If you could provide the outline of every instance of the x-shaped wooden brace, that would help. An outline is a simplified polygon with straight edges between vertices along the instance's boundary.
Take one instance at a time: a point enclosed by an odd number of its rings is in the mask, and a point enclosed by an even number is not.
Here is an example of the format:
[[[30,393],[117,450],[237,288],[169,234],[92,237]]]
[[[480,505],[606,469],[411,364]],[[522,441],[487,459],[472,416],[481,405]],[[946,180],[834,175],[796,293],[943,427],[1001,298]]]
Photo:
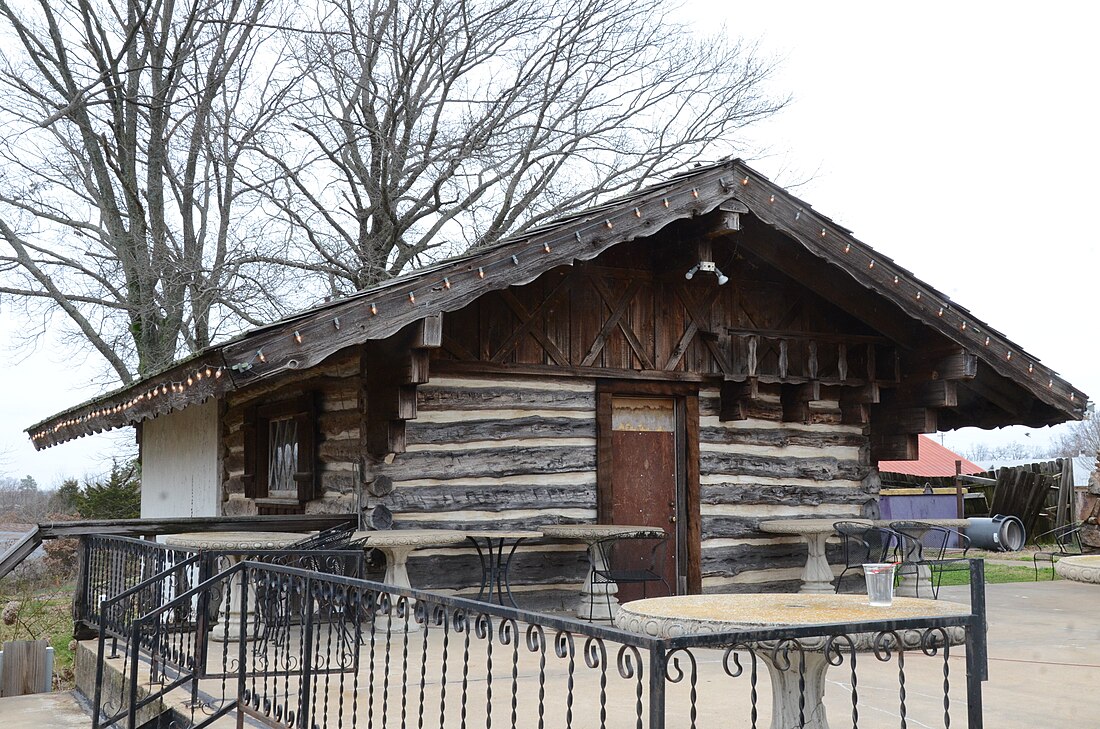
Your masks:
[[[654,364],[642,345],[636,334],[622,319],[630,303],[641,287],[642,282],[636,280],[631,283],[613,306],[611,305],[612,296],[603,280],[594,276],[589,279],[611,313],[604,324],[580,366],[584,367],[591,366],[607,344],[607,339],[615,327],[619,327],[636,357],[641,361],[643,369],[654,370]]]
[[[675,288],[678,298],[683,304],[691,320],[685,331],[671,353],[668,360],[664,365],[663,369],[670,372],[677,366],[700,329],[705,331],[709,328],[708,315],[721,290],[716,286],[708,289],[701,304],[696,304],[683,285]],[[704,336],[703,341],[720,368],[723,374],[730,374],[732,369],[726,355],[715,340]]]
[[[508,290],[502,290],[500,294],[503,300],[512,310],[520,321],[520,325],[511,333],[496,353],[492,356],[491,361],[501,363],[516,348],[523,337],[529,334],[534,337],[558,366],[569,367],[568,358],[546,335],[542,330],[536,327],[542,315],[570,286],[576,277],[575,272],[570,272],[556,285],[536,308],[529,312],[523,304]]]

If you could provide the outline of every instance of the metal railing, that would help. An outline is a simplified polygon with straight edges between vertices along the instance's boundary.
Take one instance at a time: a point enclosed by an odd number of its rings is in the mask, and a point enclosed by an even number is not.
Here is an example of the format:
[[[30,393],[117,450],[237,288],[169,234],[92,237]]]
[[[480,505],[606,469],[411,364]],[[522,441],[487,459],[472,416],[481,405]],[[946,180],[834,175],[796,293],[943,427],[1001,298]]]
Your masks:
[[[86,610],[84,620],[98,627],[98,660],[93,700],[95,708],[93,727],[108,726],[124,720],[134,728],[140,711],[178,687],[189,684],[192,704],[199,705],[198,690],[201,679],[235,676],[241,666],[227,649],[239,637],[235,630],[241,615],[266,610],[272,596],[262,596],[261,602],[242,603],[244,592],[231,576],[240,572],[222,568],[249,558],[259,563],[289,566],[319,574],[325,571],[355,578],[363,573],[364,552],[360,549],[212,550],[194,551],[170,549],[156,543],[117,537],[90,538],[84,557],[89,569],[86,583],[89,596],[98,596],[101,600],[86,599],[84,604],[98,607]],[[121,679],[109,685],[105,678],[107,661],[122,660]],[[138,675],[146,677],[145,688],[139,692]]]
[[[193,553],[151,541],[127,537],[109,536],[88,536],[81,539],[80,572],[74,604],[74,620],[102,626],[104,617],[99,612],[101,604],[131,590],[152,578],[172,572],[172,567],[189,559]],[[156,601],[145,605],[149,610],[161,603],[160,597],[145,592],[139,593]]]
[[[122,673],[130,695],[121,692],[116,718],[127,717],[132,728],[143,705],[175,688],[188,692],[181,719],[200,729],[229,714],[253,724],[295,729],[367,729],[395,727],[619,727],[644,728],[726,726],[828,727],[826,715],[850,714],[850,725],[858,728],[868,714],[892,716],[892,726],[950,726],[960,703],[969,729],[982,728],[981,683],[986,677],[984,579],[981,561],[971,561],[971,612],[948,617],[870,621],[663,638],[469,600],[275,564],[240,562],[133,621]],[[155,667],[146,647],[170,617],[214,594],[223,595],[215,626],[194,633],[221,665],[205,677],[177,661]],[[824,700],[825,676],[830,670],[831,695]],[[145,699],[138,696],[139,682],[149,685]],[[965,663],[958,661],[958,646],[965,646]]]

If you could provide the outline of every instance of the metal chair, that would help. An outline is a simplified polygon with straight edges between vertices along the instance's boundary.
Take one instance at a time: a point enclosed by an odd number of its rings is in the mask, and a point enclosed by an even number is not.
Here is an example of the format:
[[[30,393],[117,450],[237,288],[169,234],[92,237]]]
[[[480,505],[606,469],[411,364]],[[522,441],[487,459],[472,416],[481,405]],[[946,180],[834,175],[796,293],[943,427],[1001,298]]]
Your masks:
[[[672,594],[671,587],[658,570],[664,559],[667,537],[657,538],[626,538],[615,536],[597,541],[590,551],[590,580],[592,587],[590,594],[589,616],[593,615],[594,600],[597,592],[603,592],[607,602],[608,614],[611,614],[611,594],[609,585],[642,584],[643,598],[647,596],[647,584],[653,582],[660,582],[664,587],[666,595]],[[605,585],[601,591],[598,585]]]
[[[899,536],[890,529],[874,526],[863,522],[839,521],[833,524],[834,529],[842,538],[844,568],[837,577],[835,592],[839,593],[842,580],[845,574],[852,569],[861,569],[863,564],[895,561],[894,556],[899,543]]]
[[[949,528],[916,521],[899,521],[890,523],[890,528],[900,535],[901,541],[899,545],[900,560],[898,576],[911,570],[918,579],[921,566],[929,569],[933,600],[937,598],[943,575],[949,565],[965,562],[966,555],[970,547],[970,539],[965,535]],[[947,551],[954,536],[956,546],[962,549],[962,557],[947,559]],[[919,578],[915,588],[919,594]]]
[[[1063,557],[1084,554],[1086,550],[1081,538],[1081,530],[1085,522],[1073,522],[1037,535],[1034,539],[1034,543],[1040,547],[1047,543],[1052,542],[1052,549],[1036,551],[1033,555],[1033,565],[1035,572],[1035,580],[1038,581],[1038,562],[1041,557],[1048,560],[1052,569],[1051,580],[1056,579],[1053,570],[1055,562]]]

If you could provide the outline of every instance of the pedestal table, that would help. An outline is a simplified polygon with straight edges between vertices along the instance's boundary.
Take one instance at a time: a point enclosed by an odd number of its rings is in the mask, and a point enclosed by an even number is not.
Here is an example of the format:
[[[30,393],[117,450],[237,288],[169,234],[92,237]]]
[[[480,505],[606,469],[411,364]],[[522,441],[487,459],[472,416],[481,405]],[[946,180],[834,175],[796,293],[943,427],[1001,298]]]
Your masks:
[[[228,552],[220,557],[228,568],[244,560],[247,552],[280,549],[288,547],[306,538],[306,534],[281,532],[209,532],[205,533],[182,533],[163,536],[163,543],[169,546],[194,551]],[[211,633],[211,639],[217,641],[236,641],[242,638],[240,628],[242,610],[247,615],[251,614],[255,605],[253,592],[249,590],[245,604],[241,602],[244,573],[239,571],[231,579],[229,586],[229,614],[219,609],[219,618]],[[245,635],[243,640],[251,640],[250,636]]]
[[[632,525],[596,524],[563,524],[559,525],[546,525],[541,528],[543,535],[548,538],[582,541],[586,543],[590,567],[581,589],[575,612],[578,617],[590,621],[611,621],[619,605],[616,595],[618,586],[612,582],[593,585],[592,578],[594,570],[607,570],[602,551],[595,547],[599,541],[614,538],[665,538],[665,531],[660,527]]]
[[[672,638],[688,635],[724,633],[822,624],[947,617],[971,614],[967,606],[950,602],[911,598],[896,598],[890,607],[869,607],[866,595],[804,595],[765,593],[679,596],[647,599],[622,604],[614,622],[622,629],[655,637]],[[802,638],[804,669],[800,672],[799,661],[772,660],[773,641],[749,646],[767,666],[772,684],[772,729],[784,729],[799,726],[800,699],[804,700],[805,729],[829,729],[824,703],[825,677],[830,664],[824,652],[826,637]],[[876,632],[848,634],[852,651],[873,651]],[[893,633],[907,649],[920,648],[922,630],[901,630]],[[947,627],[942,633],[953,646],[965,642],[963,627]]]

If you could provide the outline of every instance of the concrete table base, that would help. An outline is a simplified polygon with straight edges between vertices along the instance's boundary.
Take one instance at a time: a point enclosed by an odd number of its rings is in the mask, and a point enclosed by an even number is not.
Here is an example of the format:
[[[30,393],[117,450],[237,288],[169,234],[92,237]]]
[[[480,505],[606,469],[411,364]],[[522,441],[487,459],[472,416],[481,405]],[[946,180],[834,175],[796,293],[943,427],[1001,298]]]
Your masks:
[[[383,584],[412,590],[407,567],[407,563],[410,553],[421,548],[450,546],[463,543],[466,537],[463,532],[452,530],[410,529],[406,530],[358,531],[351,536],[353,541],[381,551],[386,556],[386,570],[383,580]],[[375,616],[375,629],[379,632],[401,632],[418,630],[422,627],[416,622],[412,614],[415,604],[414,599],[408,598],[406,604],[407,616],[396,614],[396,605],[387,613],[381,613]],[[398,595],[390,595],[395,603],[398,599]]]
[[[806,594],[826,594],[834,592],[833,580],[834,576],[826,555],[826,543],[830,534],[822,533],[810,533],[801,535],[808,547],[807,561],[801,574],[802,584],[798,592]]]

